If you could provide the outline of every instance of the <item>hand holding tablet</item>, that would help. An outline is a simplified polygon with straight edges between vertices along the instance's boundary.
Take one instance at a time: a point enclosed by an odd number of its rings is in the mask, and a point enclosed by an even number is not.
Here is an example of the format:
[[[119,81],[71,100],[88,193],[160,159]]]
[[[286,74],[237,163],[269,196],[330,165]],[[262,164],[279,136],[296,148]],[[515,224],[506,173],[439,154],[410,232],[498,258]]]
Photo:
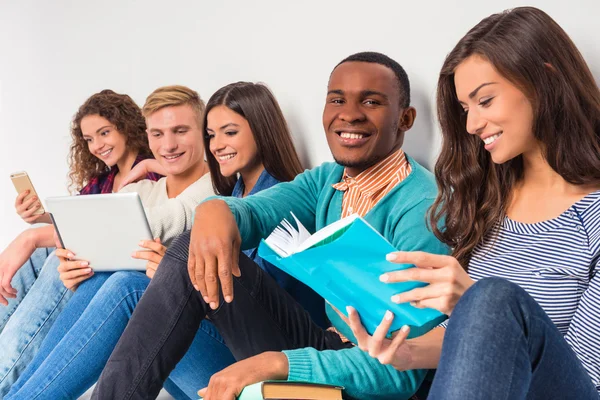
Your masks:
[[[140,241],[147,240],[153,240],[149,225],[140,199],[137,193],[118,193],[80,196],[55,197],[46,199],[46,205],[51,214],[58,235],[63,248],[69,250],[61,251],[60,255],[65,261],[63,268],[65,273],[78,270],[78,274],[73,273],[67,276],[71,279],[83,276],[83,271],[89,267],[94,271],[141,270],[146,270],[146,260],[133,258],[131,253],[147,250],[139,246]],[[88,262],[84,267],[81,262]]]

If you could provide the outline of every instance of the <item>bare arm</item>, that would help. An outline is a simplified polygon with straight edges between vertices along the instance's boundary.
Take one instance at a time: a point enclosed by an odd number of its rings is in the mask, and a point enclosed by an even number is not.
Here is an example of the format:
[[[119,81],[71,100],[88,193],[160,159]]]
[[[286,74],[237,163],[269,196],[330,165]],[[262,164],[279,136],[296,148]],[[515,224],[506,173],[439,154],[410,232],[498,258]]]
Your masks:
[[[55,238],[56,231],[53,225],[49,225],[32,229],[25,231],[29,233],[31,242],[35,248],[46,248],[58,246],[57,245]]]
[[[124,187],[129,184],[144,179],[148,173],[154,173],[165,176],[167,172],[157,160],[153,159],[147,159],[140,162],[134,167],[131,170],[126,176],[124,176],[117,189],[118,192]]]
[[[424,335],[417,338],[411,339],[406,341],[412,360],[406,369],[436,369],[438,365],[441,353],[442,346],[445,333],[445,328],[439,327],[433,329]]]
[[[53,225],[48,225],[42,227],[29,229],[18,235],[0,255],[0,304],[8,305],[7,298],[16,298],[17,290],[11,284],[12,279],[16,273],[21,267],[31,256],[36,248],[47,247],[52,247],[55,245],[54,234],[55,230]]]

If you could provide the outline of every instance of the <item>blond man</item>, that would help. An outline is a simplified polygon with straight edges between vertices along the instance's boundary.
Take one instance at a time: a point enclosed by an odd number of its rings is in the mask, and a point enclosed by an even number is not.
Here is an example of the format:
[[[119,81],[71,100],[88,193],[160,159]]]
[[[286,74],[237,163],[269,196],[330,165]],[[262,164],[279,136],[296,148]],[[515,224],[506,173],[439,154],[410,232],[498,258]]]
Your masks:
[[[196,92],[184,86],[170,86],[157,89],[148,96],[142,111],[146,121],[149,146],[156,160],[146,168],[154,166],[165,176],[156,182],[144,180],[126,186],[119,192],[136,192],[140,195],[155,240],[139,243],[149,251],[133,253],[133,257],[148,260],[145,273],[141,271],[93,272],[93,262],[83,265],[81,261],[70,261],[68,249],[58,249],[60,278],[66,287],[75,291],[73,296],[48,333],[39,351],[5,398],[18,399],[40,396],[44,398],[77,398],[95,382],[142,294],[156,271],[159,259],[172,239],[191,227],[193,210],[197,204],[214,193],[204,156],[201,122],[204,104]],[[110,251],[110,243],[99,243],[106,251]]]

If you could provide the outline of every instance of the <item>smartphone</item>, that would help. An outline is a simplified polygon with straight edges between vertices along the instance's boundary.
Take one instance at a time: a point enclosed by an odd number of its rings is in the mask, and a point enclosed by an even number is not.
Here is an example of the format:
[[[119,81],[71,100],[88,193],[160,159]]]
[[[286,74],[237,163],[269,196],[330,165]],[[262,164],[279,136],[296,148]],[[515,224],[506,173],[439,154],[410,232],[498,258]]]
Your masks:
[[[27,172],[22,171],[11,174],[11,179],[15,188],[19,194],[27,190],[31,192],[26,196],[24,200],[25,201],[36,195],[39,198],[27,173]],[[33,215],[40,215],[45,213],[43,206],[40,207]]]

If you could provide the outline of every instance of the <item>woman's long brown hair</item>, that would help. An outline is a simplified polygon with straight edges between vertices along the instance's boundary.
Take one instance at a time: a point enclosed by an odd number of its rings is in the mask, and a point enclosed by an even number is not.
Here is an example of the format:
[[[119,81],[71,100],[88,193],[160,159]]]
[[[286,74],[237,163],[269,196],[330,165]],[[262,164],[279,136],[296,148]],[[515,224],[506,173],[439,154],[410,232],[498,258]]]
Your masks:
[[[523,161],[521,155],[501,165],[494,164],[478,137],[467,133],[461,106],[457,100],[454,76],[457,66],[470,56],[477,55],[487,59],[499,73],[521,90],[531,102],[534,114],[533,131],[535,137],[542,145],[544,157],[550,166],[569,183],[581,185],[600,183],[600,91],[588,66],[569,36],[553,19],[541,10],[531,7],[520,7],[485,18],[465,35],[447,57],[439,76],[437,96],[437,110],[442,132],[442,149],[434,170],[440,192],[430,212],[430,222],[437,237],[453,248],[453,254],[466,269],[472,250],[506,214],[506,210],[514,186],[523,176]]]
[[[223,87],[213,94],[207,103],[203,119],[203,127],[207,127],[207,116],[211,109],[219,105],[223,105],[245,118],[248,122],[257,146],[258,155],[265,169],[270,175],[283,182],[293,180],[303,169],[293,143],[291,135],[282,112],[277,101],[269,89],[264,84],[245,82],[236,82]],[[231,195],[237,180],[236,176],[226,177],[221,174],[218,162],[210,151],[208,135],[204,135],[204,143],[207,160],[215,192],[222,195]]]

